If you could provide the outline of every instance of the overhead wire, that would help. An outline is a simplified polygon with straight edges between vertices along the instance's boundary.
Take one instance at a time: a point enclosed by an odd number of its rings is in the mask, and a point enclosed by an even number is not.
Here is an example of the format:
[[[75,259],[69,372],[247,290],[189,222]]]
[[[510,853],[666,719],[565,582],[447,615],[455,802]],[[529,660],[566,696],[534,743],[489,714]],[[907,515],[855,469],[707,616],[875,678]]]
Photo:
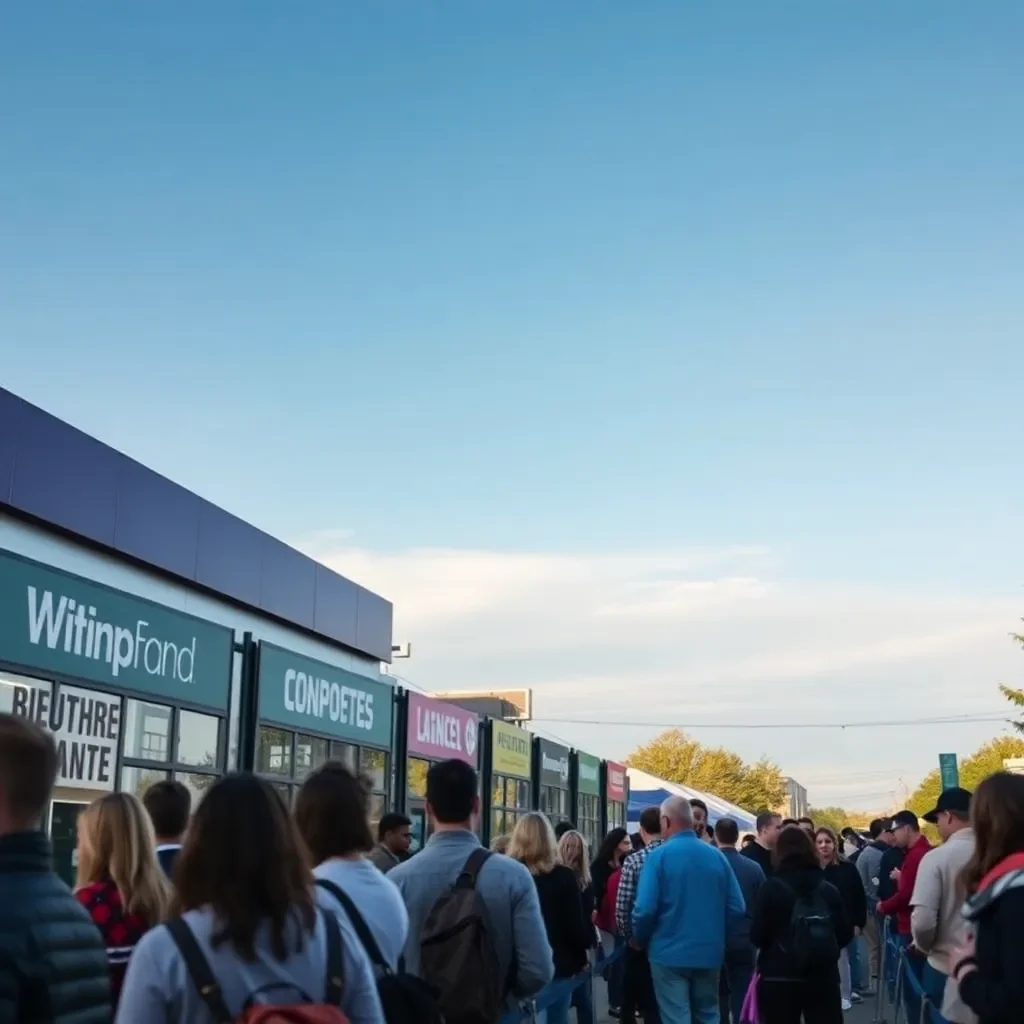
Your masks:
[[[874,720],[839,722],[728,722],[673,722],[646,720],[620,720],[571,718],[536,717],[531,721],[559,724],[668,729],[674,728],[692,730],[703,729],[769,730],[792,729],[797,730],[820,729],[839,729],[911,727],[946,724],[967,724],[1011,721],[1004,715],[973,715],[925,717],[908,719]]]

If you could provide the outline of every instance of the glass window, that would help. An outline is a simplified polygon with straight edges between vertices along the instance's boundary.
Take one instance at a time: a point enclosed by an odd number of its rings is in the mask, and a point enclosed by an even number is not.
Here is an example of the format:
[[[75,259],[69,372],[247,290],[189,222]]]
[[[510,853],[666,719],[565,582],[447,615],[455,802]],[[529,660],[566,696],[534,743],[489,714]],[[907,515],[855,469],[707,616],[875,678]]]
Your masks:
[[[374,837],[377,833],[377,827],[385,812],[385,798],[383,794],[372,794],[370,798],[370,812],[369,816],[371,827],[371,832]]]
[[[515,807],[517,802],[517,793],[518,791],[517,780],[511,778],[506,780],[504,798],[501,802],[506,806],[510,806]]]
[[[169,777],[168,772],[154,769],[124,766],[121,770],[120,787],[121,791],[131,793],[141,799],[150,786],[156,782],[165,780]]]
[[[183,772],[175,772],[173,778],[187,787],[192,795],[192,811],[195,811],[205,794],[217,780],[219,776],[211,774]]]
[[[329,744],[327,740],[298,734],[295,745],[295,777],[301,779],[328,761]]]
[[[284,784],[275,784],[273,787],[276,792],[280,795],[285,804],[285,806],[290,808],[291,804],[291,787]]]
[[[358,748],[354,745],[336,741],[331,743],[331,758],[341,761],[354,773],[358,772],[359,768],[358,761]]]
[[[492,809],[491,832],[491,839],[504,834],[504,829],[505,811],[499,808]]]
[[[421,799],[426,796],[426,778],[430,763],[424,760],[410,757],[407,763],[407,791],[409,796]]]
[[[383,751],[361,748],[361,771],[371,780],[372,788],[376,791],[387,791],[387,754]]]
[[[261,726],[259,729],[256,771],[267,774],[291,776],[291,747],[293,735],[290,731]]]
[[[176,763],[186,765],[211,768],[216,767],[220,720],[216,717],[186,710],[180,710],[178,721],[177,750]]]
[[[128,700],[125,720],[124,757],[149,761],[168,762],[170,758],[170,744],[171,724],[173,711],[170,707],[137,700]]]

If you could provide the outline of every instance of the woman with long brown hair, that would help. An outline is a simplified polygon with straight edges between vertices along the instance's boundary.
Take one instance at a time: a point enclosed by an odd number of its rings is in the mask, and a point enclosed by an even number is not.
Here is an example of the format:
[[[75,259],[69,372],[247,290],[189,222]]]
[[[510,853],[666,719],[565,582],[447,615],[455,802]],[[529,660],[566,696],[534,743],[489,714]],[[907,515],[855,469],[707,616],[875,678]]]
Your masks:
[[[104,939],[107,951],[113,1002],[117,1003],[129,958],[144,934],[167,917],[171,898],[170,887],[156,857],[153,829],[148,815],[139,800],[130,793],[111,793],[92,802],[80,815],[77,826],[77,873],[75,896],[89,913]]]
[[[835,887],[841,897],[849,923],[853,925],[854,933],[851,943],[865,926],[867,918],[867,907],[866,894],[856,867],[842,856],[838,839],[834,831],[822,825],[814,833],[817,854],[826,880]],[[851,948],[849,944],[841,949],[839,964],[842,1010],[850,1010],[854,1001],[862,1001],[859,995],[854,999],[849,953]]]
[[[317,910],[308,855],[280,796],[268,782],[248,773],[227,776],[213,785],[195,812],[175,869],[177,919],[145,935],[129,964],[116,1021],[120,1024],[219,1024],[263,1005],[291,1006],[301,1003],[340,1007],[353,1024],[384,1024],[371,967],[353,931],[333,914]]]
[[[949,958],[951,974],[959,989],[960,998],[979,1017],[979,1024],[1017,1024],[1024,1013],[1024,776],[999,771],[980,784],[971,801],[971,819],[975,835],[975,850],[960,879],[967,898],[963,911],[968,930]]]

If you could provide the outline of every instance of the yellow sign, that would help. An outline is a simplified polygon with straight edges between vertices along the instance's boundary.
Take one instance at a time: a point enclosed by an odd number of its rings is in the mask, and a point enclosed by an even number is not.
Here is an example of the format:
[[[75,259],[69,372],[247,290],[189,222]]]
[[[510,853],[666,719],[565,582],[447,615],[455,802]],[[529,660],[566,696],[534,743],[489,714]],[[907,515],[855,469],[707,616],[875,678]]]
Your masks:
[[[532,735],[523,729],[497,721],[492,721],[492,775],[512,776],[529,780],[531,776],[532,754]]]

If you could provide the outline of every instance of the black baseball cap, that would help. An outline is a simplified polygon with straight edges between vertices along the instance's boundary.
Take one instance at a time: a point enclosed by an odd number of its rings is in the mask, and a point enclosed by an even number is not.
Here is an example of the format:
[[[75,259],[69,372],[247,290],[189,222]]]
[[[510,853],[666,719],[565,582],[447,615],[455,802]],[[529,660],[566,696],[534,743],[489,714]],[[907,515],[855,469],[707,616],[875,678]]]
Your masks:
[[[938,798],[936,807],[923,816],[925,821],[933,824],[937,822],[939,813],[951,811],[966,816],[970,813],[971,792],[961,787],[953,787],[943,791]]]
[[[902,810],[893,816],[891,827],[892,830],[904,826],[908,826],[916,830],[919,829],[919,819],[914,813],[908,810]]]

